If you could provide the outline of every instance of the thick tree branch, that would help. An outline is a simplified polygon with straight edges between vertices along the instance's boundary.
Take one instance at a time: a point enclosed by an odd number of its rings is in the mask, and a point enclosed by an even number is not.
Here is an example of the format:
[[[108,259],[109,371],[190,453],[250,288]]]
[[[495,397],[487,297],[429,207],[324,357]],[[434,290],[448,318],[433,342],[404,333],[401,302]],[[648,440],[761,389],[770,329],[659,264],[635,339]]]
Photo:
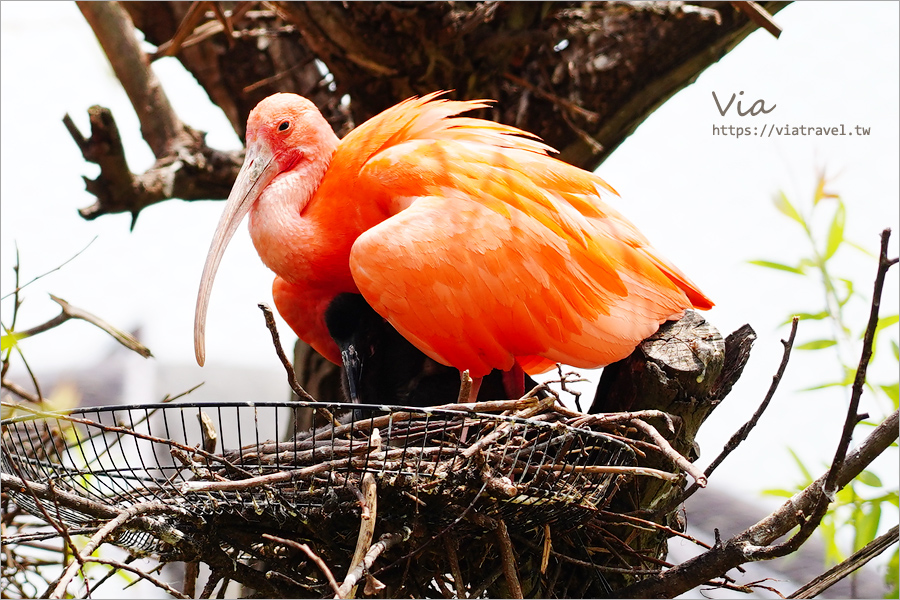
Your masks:
[[[657,575],[652,575],[632,585],[617,591],[620,598],[634,598],[674,597],[709,581],[746,562],[761,559],[759,551],[787,533],[801,522],[801,515],[811,514],[822,496],[822,489],[827,472],[776,511],[738,535],[698,556]],[[897,439],[900,416],[896,411],[876,428],[859,447],[849,453],[837,477],[838,488],[846,485],[880,455]]]
[[[141,50],[133,23],[125,10],[116,2],[81,2],[76,3],[97,37],[116,75],[128,96],[140,122],[142,135],[158,159],[172,153],[173,148],[188,131],[175,113],[150,65],[145,53]]]
[[[258,101],[277,90],[310,96],[340,135],[384,109],[412,95],[447,89],[462,98],[489,97],[499,102],[486,116],[535,132],[561,151],[561,159],[593,171],[647,116],[758,27],[727,1],[696,5],[677,3],[549,3],[486,2],[472,7],[449,3],[392,3],[270,2],[261,6],[275,10],[248,10],[250,3],[240,3],[233,12],[217,10],[217,3],[128,2],[118,3],[79,3],[137,110],[143,132],[159,161],[149,172],[135,177],[125,167],[124,154],[101,144],[103,137],[118,138],[109,116],[95,126],[96,137],[78,142],[88,161],[85,144],[98,147],[107,160],[99,178],[87,185],[99,201],[81,212],[86,219],[117,212],[139,213],[143,208],[174,197],[186,200],[226,198],[241,158],[207,149],[199,133],[182,124],[171,108],[136,41],[131,18],[161,54],[175,53],[223,110],[240,136],[248,114]],[[772,14],[787,3],[771,2],[761,6]],[[330,73],[322,75],[314,59],[325,63]]]
[[[88,221],[104,214],[127,212],[133,214],[132,229],[140,211],[145,207],[170,198],[192,200],[226,197],[243,159],[240,153],[221,153],[206,146],[203,134],[182,123],[175,113],[137,40],[136,32],[129,16],[117,2],[79,2],[78,6],[92,28],[132,103],[141,124],[141,132],[157,159],[153,167],[142,175],[134,175],[128,167],[118,129],[109,110],[95,105],[89,111],[91,138],[84,138],[67,114],[64,123],[87,161],[97,163],[102,170],[95,180],[85,178],[87,190],[98,198],[95,204],[79,212]]]
[[[87,191],[98,198],[92,206],[78,210],[82,217],[90,221],[105,214],[132,213],[132,230],[140,210],[167,199],[201,200],[227,197],[243,159],[243,152],[223,152],[208,148],[201,133],[186,128],[188,134],[179,138],[178,143],[171,147],[172,153],[162,157],[145,173],[136,175],[130,172],[116,124],[109,109],[94,105],[88,112],[91,125],[91,136],[87,139],[80,133],[69,115],[65,116],[64,123],[87,161],[100,165],[100,175],[95,179],[84,178]]]

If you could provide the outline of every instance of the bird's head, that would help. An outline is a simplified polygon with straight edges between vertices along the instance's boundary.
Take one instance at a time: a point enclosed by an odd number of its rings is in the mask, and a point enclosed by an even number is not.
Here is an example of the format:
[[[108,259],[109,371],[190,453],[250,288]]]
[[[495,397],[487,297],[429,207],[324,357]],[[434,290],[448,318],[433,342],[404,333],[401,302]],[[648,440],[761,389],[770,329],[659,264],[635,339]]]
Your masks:
[[[242,220],[254,206],[268,186],[281,175],[291,174],[291,184],[296,183],[302,189],[298,196],[311,197],[329,164],[338,140],[328,123],[314,104],[305,98],[294,94],[279,93],[264,99],[250,113],[247,126],[247,141],[245,158],[216,229],[208,254],[202,275],[195,313],[194,337],[195,353],[198,364],[203,365],[205,360],[205,323],[212,283],[226,247]]]

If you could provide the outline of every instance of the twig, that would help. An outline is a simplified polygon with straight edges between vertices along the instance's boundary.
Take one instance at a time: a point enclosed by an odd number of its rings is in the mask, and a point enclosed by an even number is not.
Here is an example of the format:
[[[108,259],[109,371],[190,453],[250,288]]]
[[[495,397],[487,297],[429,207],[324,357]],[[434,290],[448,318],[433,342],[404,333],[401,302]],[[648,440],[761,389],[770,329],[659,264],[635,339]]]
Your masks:
[[[498,538],[504,575],[509,587],[509,593],[512,598],[523,598],[524,596],[516,569],[516,561],[508,531],[505,522],[501,517],[497,519],[498,525],[496,531]]]
[[[183,593],[172,587],[167,583],[155,577],[140,569],[120,561],[94,556],[81,556],[84,562],[90,562],[107,565],[114,567],[113,572],[121,570],[127,571],[136,575],[140,578],[144,579],[176,598],[185,599],[191,598],[194,596]]]
[[[878,267],[871,305],[870,314],[864,336],[862,352],[852,388],[851,397],[840,442],[836,450],[830,471],[825,483],[825,494],[831,496],[836,490],[837,475],[841,468],[851,441],[853,430],[861,419],[857,412],[866,381],[867,369],[872,356],[875,337],[878,323],[882,293],[887,272],[891,266],[897,263],[898,258],[888,259],[887,254],[891,230],[887,228],[882,233]]]
[[[10,391],[24,399],[34,404],[40,404],[42,401],[42,397],[32,394],[14,382],[3,378],[0,382],[0,386]]]
[[[185,563],[183,582],[183,588],[185,596],[192,599],[196,594],[196,587],[200,572],[200,561],[189,561]]]
[[[465,584],[459,562],[457,551],[457,538],[453,532],[448,532],[443,537],[444,545],[447,555],[450,572],[453,578],[454,586],[457,597],[461,599],[467,598]]]
[[[382,535],[378,542],[372,545],[366,554],[362,563],[358,565],[350,571],[342,584],[336,593],[335,598],[345,598],[352,587],[356,585],[364,573],[370,570],[372,565],[377,558],[385,551],[398,543],[407,539],[412,531],[404,527],[404,534],[394,533]]]
[[[52,273],[59,270],[65,266],[83,253],[97,240],[99,236],[95,236],[87,245],[72,256],[59,265],[42,274],[35,277],[26,283],[22,285],[17,284],[14,290],[0,297],[0,300],[4,300],[10,296],[18,293],[30,285]]]
[[[864,336],[862,351],[853,386],[842,433],[829,470],[822,484],[821,492],[810,515],[801,524],[800,530],[785,542],[765,548],[754,549],[752,553],[755,559],[772,558],[783,556],[794,551],[808,539],[819,525],[836,493],[843,486],[838,484],[838,476],[842,469],[855,427],[864,417],[858,414],[859,403],[865,386],[867,369],[873,352],[873,348],[879,317],[880,306],[884,283],[888,269],[897,263],[898,259],[888,259],[887,254],[891,230],[887,228],[882,233],[878,267],[871,304],[870,314]]]
[[[748,436],[750,432],[756,425],[767,408],[783,376],[789,361],[798,326],[799,318],[794,316],[788,340],[780,340],[784,348],[781,362],[764,399],[752,417],[735,432],[718,455],[704,471],[704,476],[709,477],[715,470]],[[667,505],[666,512],[686,501],[691,496],[701,487],[695,482],[678,497]]]
[[[680,468],[693,477],[696,484],[702,487],[706,486],[707,480],[704,474],[700,472],[698,468],[676,451],[662,435],[653,427],[639,419],[631,419],[631,423],[650,437],[661,451]]]
[[[316,564],[326,577],[333,590],[340,598],[340,589],[331,571],[325,562],[306,544],[300,543],[293,540],[279,537],[269,534],[263,534],[262,537],[271,541],[285,545],[302,551]]]
[[[52,319],[42,324],[16,334],[24,338],[41,333],[57,326],[71,319],[78,319],[88,322],[105,331],[124,346],[146,358],[151,357],[152,353],[131,335],[114,327],[91,313],[70,304],[66,301],[50,293],[51,300],[60,305],[62,312]]]
[[[629,515],[600,510],[599,515],[607,519],[631,524],[637,528],[641,527],[645,529],[654,529],[662,531],[666,533],[671,537],[680,537],[706,549],[712,548],[710,545],[685,533],[676,530],[661,524]]]
[[[734,1],[730,3],[738,10],[748,16],[749,19],[772,34],[776,39],[780,37],[782,29],[774,20],[770,14],[758,3],[752,1]]]
[[[121,515],[119,511],[108,506],[65,491],[52,488],[49,485],[28,481],[23,478],[11,475],[7,473],[1,473],[0,480],[5,491],[11,489],[29,493],[36,501],[36,506],[43,508],[43,503],[39,500],[58,500],[64,507],[101,519],[111,519]],[[46,514],[45,518],[51,526],[56,522]],[[16,461],[8,460],[9,464],[16,468]]]
[[[193,33],[196,26],[203,17],[206,9],[209,4],[215,4],[214,2],[198,1],[194,1],[191,5],[178,27],[172,39],[159,46],[153,58],[177,55],[186,39]]]
[[[552,548],[551,531],[549,524],[544,523],[544,536],[542,548],[542,554],[540,568],[541,574],[546,574],[549,562],[549,559]]]
[[[850,557],[814,579],[791,594],[788,598],[814,598],[839,581],[843,579],[883,552],[894,544],[898,542],[898,526],[896,525],[886,533],[873,540]]]
[[[574,427],[583,427],[598,424],[603,424],[630,421],[634,419],[640,419],[644,420],[652,418],[660,418],[665,420],[667,429],[670,433],[675,433],[675,429],[673,416],[665,412],[658,410],[639,410],[641,411],[578,415],[574,415],[577,419],[570,424]],[[561,412],[558,407],[557,412]]]
[[[266,304],[260,303],[258,306],[264,314],[266,325],[270,332],[276,352],[287,373],[288,383],[297,396],[306,401],[315,402],[314,398],[302,388],[296,378],[295,372],[282,347],[273,314],[271,310]]]
[[[489,587],[498,579],[503,575],[503,571],[502,567],[499,567],[484,579],[485,580],[476,588],[472,592],[469,597],[472,598],[481,598]]]
[[[460,373],[461,381],[460,389],[458,395],[457,404],[464,404],[468,403],[469,398],[473,384],[473,381],[468,370],[465,370]]]
[[[584,108],[568,100],[546,91],[513,74],[507,72],[502,75],[513,83],[524,88],[549,101],[560,106],[563,110],[563,115],[566,111],[575,113],[592,123],[597,123],[600,119],[600,115],[597,113]]]
[[[39,499],[39,495],[31,483],[26,483],[24,475],[16,461],[12,460],[8,450],[4,444],[3,451],[5,462],[11,466],[17,477],[13,477],[5,473],[0,473],[0,481],[8,480],[23,491],[27,491],[34,500],[36,505],[42,514],[46,522],[57,531],[63,539],[64,543],[63,550],[65,555],[70,547],[77,558],[77,548],[72,540],[67,528],[61,519],[57,520],[53,519],[49,514],[43,503]],[[55,495],[52,500],[56,509],[57,517],[59,517],[59,503],[58,499]],[[8,483],[4,483],[3,488],[8,491],[11,486]],[[50,486],[41,486],[53,490]]]
[[[377,485],[372,473],[366,472],[362,478],[362,491],[365,503],[361,515],[361,524],[356,547],[348,569],[348,574],[344,581],[345,584],[349,577],[349,573],[361,563],[373,539],[377,514]],[[353,597],[355,591],[352,587],[348,597]]]
[[[107,523],[96,532],[78,554],[76,558],[67,568],[49,598],[54,599],[60,599],[65,595],[66,589],[77,571],[81,566],[85,559],[91,555],[97,547],[101,545],[107,536],[111,534],[135,517],[152,512],[171,510],[171,508],[162,502],[155,500],[149,502],[139,503],[123,509],[119,515]]]
[[[133,175],[128,167],[120,134],[110,111],[98,105],[88,109],[91,125],[91,138],[85,139],[67,114],[63,121],[85,159],[100,166],[100,175],[95,179],[85,178],[87,191],[97,197],[94,204],[79,211],[83,218],[90,220],[105,214],[126,212],[132,215],[131,230],[135,225],[140,211],[150,205],[172,198],[190,200],[226,198],[242,162],[241,152],[219,152],[206,146],[203,134],[185,125],[174,111],[149,63],[147,55],[141,50],[134,26],[127,12],[117,2],[77,2],[78,7],[94,32],[125,91],[140,121],[141,132],[157,159],[153,167],[140,175]]]

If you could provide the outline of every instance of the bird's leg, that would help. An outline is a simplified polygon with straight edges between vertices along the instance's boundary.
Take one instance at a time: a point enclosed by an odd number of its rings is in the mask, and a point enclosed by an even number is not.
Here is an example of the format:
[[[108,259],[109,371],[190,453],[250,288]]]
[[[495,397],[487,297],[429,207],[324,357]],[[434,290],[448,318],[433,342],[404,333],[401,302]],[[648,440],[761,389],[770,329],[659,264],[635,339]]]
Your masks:
[[[525,373],[517,359],[510,370],[502,372],[502,378],[504,389],[510,399],[514,400],[523,397],[525,393]]]
[[[481,381],[484,377],[470,377],[469,376],[469,371],[464,371],[462,377],[468,377],[470,382],[469,389],[469,397],[465,399],[465,402],[473,403],[474,402],[478,402],[478,392],[481,388]]]

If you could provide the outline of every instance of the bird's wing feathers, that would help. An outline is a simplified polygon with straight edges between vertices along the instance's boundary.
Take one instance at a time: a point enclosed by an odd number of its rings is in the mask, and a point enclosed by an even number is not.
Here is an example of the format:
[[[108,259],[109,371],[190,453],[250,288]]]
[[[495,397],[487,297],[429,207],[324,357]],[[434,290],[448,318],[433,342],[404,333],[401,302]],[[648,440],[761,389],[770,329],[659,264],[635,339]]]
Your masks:
[[[392,216],[362,234],[353,245],[349,264],[355,283],[371,305],[407,338],[437,361],[472,370],[473,377],[483,375],[495,368],[510,369],[515,358],[531,371],[543,370],[556,361],[582,367],[600,366],[624,357],[663,321],[692,306],[706,308],[712,305],[679,271],[660,258],[631,224],[600,200],[600,194],[615,193],[600,178],[547,156],[545,145],[511,127],[475,119],[447,117],[472,108],[474,103],[418,100],[399,105],[419,112],[416,118],[394,108],[382,114],[394,119],[393,133],[378,140],[363,131],[377,147],[360,166],[354,186],[357,192],[385,205]]]

